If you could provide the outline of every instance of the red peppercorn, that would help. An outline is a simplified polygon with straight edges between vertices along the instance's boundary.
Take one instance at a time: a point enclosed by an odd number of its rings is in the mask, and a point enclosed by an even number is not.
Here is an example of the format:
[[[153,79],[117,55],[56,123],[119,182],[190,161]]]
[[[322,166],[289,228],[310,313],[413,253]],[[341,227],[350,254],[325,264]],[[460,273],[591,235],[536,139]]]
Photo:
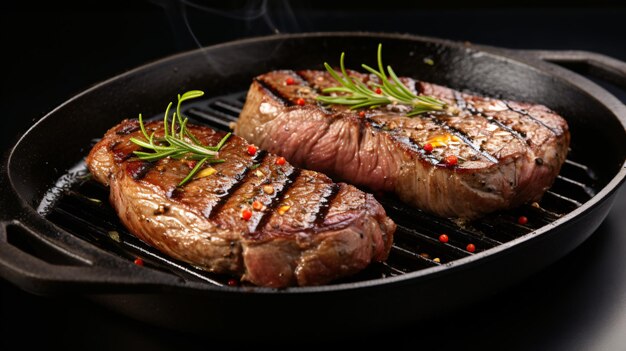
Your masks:
[[[458,164],[458,158],[454,155],[450,155],[446,157],[445,156],[445,161],[446,165],[450,166],[454,166]]]
[[[136,259],[135,257],[134,264],[135,264],[139,266],[143,266],[144,264],[143,260],[141,258],[137,257]]]
[[[423,145],[423,148],[426,153],[431,153],[433,151],[433,147],[431,143],[427,143]]]
[[[449,237],[445,234],[441,234],[439,237],[439,241],[442,243],[447,243],[449,241]]]
[[[361,111],[358,113],[359,117],[364,118],[365,116],[365,111]]]
[[[376,88],[375,92],[377,93],[375,94],[382,94],[382,92],[381,88],[377,87],[379,88]]]
[[[296,100],[296,104],[300,106],[304,106],[306,102],[305,101],[303,98],[299,98]]]
[[[242,219],[246,220],[247,221],[248,219],[249,221],[252,216],[252,212],[248,209],[247,208],[243,210],[242,209],[241,215]]]
[[[275,162],[277,166],[278,165],[284,165],[286,163],[286,159],[283,157],[278,157]]]
[[[474,244],[470,243],[466,246],[466,250],[469,252],[473,252],[471,253],[475,252],[476,248]]]
[[[518,218],[518,222],[520,225],[524,225],[528,223],[528,218],[525,216],[521,216]]]
[[[227,283],[227,285],[233,287],[238,285],[238,283],[236,279],[229,279]]]
[[[257,151],[257,147],[253,145],[249,145],[247,149],[248,154],[252,156],[254,156],[255,155]]]
[[[295,80],[293,78],[289,77],[290,78],[287,78],[285,82],[287,86],[288,85],[292,85],[295,84]]]

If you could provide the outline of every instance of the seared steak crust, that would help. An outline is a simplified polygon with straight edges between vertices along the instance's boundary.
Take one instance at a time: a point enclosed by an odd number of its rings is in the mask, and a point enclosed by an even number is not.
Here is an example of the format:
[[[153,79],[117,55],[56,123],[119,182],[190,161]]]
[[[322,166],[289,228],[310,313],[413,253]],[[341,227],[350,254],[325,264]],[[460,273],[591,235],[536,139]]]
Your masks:
[[[256,77],[250,87],[245,105],[235,129],[236,134],[272,152],[279,153],[296,165],[325,173],[332,177],[372,191],[395,193],[403,202],[441,216],[473,219],[497,210],[513,208],[527,202],[537,201],[552,184],[566,158],[570,137],[566,121],[545,106],[483,97],[457,91],[442,86],[401,77],[404,84],[415,93],[437,97],[449,106],[446,112],[427,113],[413,117],[406,117],[406,106],[390,105],[376,109],[352,110],[337,105],[325,106],[314,100],[324,88],[337,85],[327,72],[307,70],[303,71],[274,71]],[[366,83],[379,80],[374,76],[351,72],[352,76]],[[456,156],[457,164],[447,163],[451,156]],[[427,143],[434,147],[432,152],[424,148]]]
[[[386,215],[384,209],[372,196],[344,183],[334,183],[323,174],[296,168],[288,163],[276,164],[277,156],[261,151],[249,155],[247,141],[232,135],[218,154],[226,162],[211,165],[217,172],[193,180],[182,187],[177,186],[194,165],[188,161],[167,158],[154,162],[137,160],[132,153],[140,147],[130,141],[131,137],[141,138],[137,120],[126,120],[108,131],[102,140],[94,146],[87,158],[87,164],[95,179],[110,186],[110,200],[121,220],[132,233],[150,245],[171,256],[210,271],[234,275],[257,285],[277,288],[296,285],[319,285],[357,272],[373,261],[385,260],[391,247],[395,225]],[[216,145],[225,134],[206,127],[187,126],[206,145]],[[163,136],[163,125],[160,121],[146,124],[148,132],[156,131],[156,137]],[[251,210],[252,216],[247,220],[241,217],[244,210]],[[252,209],[253,200],[262,203],[262,208]]]

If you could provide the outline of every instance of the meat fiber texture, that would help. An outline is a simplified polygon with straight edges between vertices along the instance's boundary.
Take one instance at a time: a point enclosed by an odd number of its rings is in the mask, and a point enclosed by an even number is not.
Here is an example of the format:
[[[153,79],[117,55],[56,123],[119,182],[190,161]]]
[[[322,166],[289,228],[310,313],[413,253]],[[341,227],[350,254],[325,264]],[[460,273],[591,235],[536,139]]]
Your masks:
[[[347,182],[371,192],[393,194],[407,204],[442,217],[474,219],[495,211],[514,208],[526,203],[539,201],[544,193],[553,183],[567,155],[570,137],[567,123],[563,118],[543,105],[484,97],[409,78],[400,79],[413,93],[436,97],[447,104],[446,110],[407,117],[408,107],[400,105],[389,105],[373,109],[352,110],[340,105],[325,105],[315,99],[324,88],[338,85],[326,71],[282,71],[270,72],[256,77],[250,86],[244,107],[234,131],[238,135],[269,151],[283,155],[295,165],[325,173],[336,180]],[[378,82],[377,77],[350,71],[351,76],[366,83]],[[453,165],[445,162],[452,155],[459,161]],[[423,149],[426,143],[433,147],[433,151]]]
[[[297,168],[288,163],[277,162],[277,156],[260,150],[250,156],[248,142],[236,136],[231,136],[219,152],[219,157],[226,162],[211,165],[216,172],[207,176],[196,178],[182,186],[177,186],[191,170],[194,163],[168,158],[153,162],[140,161],[132,154],[140,147],[130,141],[131,137],[142,138],[137,120],[126,120],[108,131],[102,140],[94,146],[87,158],[87,165],[96,180],[110,187],[110,202],[129,231],[148,244],[172,257],[208,271],[231,275],[256,285],[275,288],[325,284],[360,271],[374,261],[384,261],[389,254],[396,226],[373,196],[345,183],[335,183],[323,174]],[[189,125],[188,129],[205,145],[216,145],[225,134],[206,127]],[[160,121],[146,124],[147,133],[155,132],[155,138],[163,137],[163,125]],[[252,211],[249,220],[242,215],[244,210]],[[259,201],[262,206],[252,209],[252,201]]]

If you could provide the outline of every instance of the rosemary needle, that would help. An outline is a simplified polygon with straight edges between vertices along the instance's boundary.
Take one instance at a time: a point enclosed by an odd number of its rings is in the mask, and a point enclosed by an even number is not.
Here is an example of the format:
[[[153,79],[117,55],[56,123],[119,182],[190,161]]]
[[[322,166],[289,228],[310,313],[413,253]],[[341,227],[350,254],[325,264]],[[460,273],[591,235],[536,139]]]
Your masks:
[[[141,140],[136,138],[130,138],[130,141],[143,148],[153,152],[141,151],[134,151],[134,154],[140,159],[146,161],[155,161],[169,157],[176,159],[194,160],[198,162],[189,173],[178,185],[182,186],[192,179],[205,163],[220,163],[226,160],[216,158],[220,150],[232,133],[226,134],[217,145],[213,146],[203,145],[191,131],[187,128],[188,118],[184,117],[179,109],[183,101],[203,96],[204,92],[197,90],[192,90],[178,96],[176,111],[172,114],[170,123],[168,123],[169,113],[172,103],[170,102],[166,109],[163,122],[164,133],[163,137],[155,138],[155,132],[149,135],[146,130],[143,121],[142,115],[139,113],[139,123],[142,134],[145,140]]]
[[[379,44],[377,57],[378,65],[378,71],[362,63],[364,69],[377,76],[382,83],[372,83],[373,90],[363,82],[348,75],[344,63],[345,53],[341,53],[340,64],[341,75],[332,68],[326,61],[324,65],[331,76],[341,85],[324,89],[323,93],[342,93],[342,95],[334,96],[318,96],[316,99],[324,103],[345,105],[350,106],[350,109],[367,108],[375,108],[390,104],[397,104],[406,105],[412,108],[407,114],[407,116],[414,116],[425,112],[445,110],[446,104],[442,101],[430,96],[420,95],[416,95],[407,88],[398,78],[391,66],[387,66],[387,73],[385,70],[382,61],[382,44]]]

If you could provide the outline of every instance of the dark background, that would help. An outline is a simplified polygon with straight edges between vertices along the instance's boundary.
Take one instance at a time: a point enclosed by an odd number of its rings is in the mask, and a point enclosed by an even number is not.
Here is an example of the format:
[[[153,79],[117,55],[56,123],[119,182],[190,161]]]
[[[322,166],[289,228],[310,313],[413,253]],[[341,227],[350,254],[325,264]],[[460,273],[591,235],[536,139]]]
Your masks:
[[[224,4],[214,1],[193,1],[184,6],[180,1],[149,0],[125,2],[52,2],[41,5],[26,2],[0,5],[0,30],[2,53],[0,146],[3,152],[38,119],[71,96],[101,81],[145,63],[179,52],[238,38],[276,33],[347,30],[401,32],[511,48],[596,51],[626,61],[626,41],[623,35],[626,10],[618,1],[570,1],[568,8],[559,7],[550,1],[508,1],[505,6],[495,1],[475,1],[461,4],[451,1],[405,3],[391,0],[371,5],[337,1],[267,1],[235,1]],[[351,335],[348,340],[400,342],[416,348],[443,349],[454,348],[572,350],[622,350],[626,348],[626,223],[626,197],[624,192],[618,198],[606,221],[590,239],[567,257],[535,276],[504,292],[430,323],[392,326],[378,335]],[[39,345],[97,349],[126,348],[159,350],[243,345],[239,340],[214,340],[220,336],[191,336],[142,324],[75,296],[53,298],[33,296],[0,279],[0,349],[13,345],[21,348]],[[280,325],[276,334],[254,343],[262,345],[280,345]],[[21,331],[26,331],[27,338],[19,337]]]

